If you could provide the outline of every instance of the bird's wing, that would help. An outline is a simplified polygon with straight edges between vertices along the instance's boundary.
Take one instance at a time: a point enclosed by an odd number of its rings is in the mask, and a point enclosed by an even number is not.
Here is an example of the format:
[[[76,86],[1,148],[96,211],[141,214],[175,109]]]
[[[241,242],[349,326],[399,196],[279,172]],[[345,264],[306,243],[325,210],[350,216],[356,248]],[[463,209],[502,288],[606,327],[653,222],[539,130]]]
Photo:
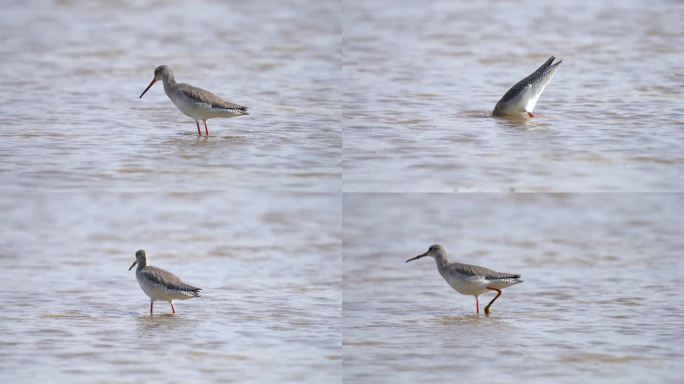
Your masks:
[[[530,85],[534,85],[538,82],[548,78],[549,81],[551,79],[547,76],[556,70],[556,69],[562,62],[562,60],[552,64],[555,59],[555,56],[551,56],[547,61],[531,74],[517,83],[501,98],[500,102],[505,102],[515,97],[520,93],[522,89]]]
[[[218,96],[206,90],[186,84],[178,84],[177,88],[183,95],[196,102],[209,104],[212,108],[217,108],[244,111],[247,111],[247,107],[225,101]]]
[[[493,270],[483,267],[474,265],[462,264],[451,264],[446,267],[449,269],[464,275],[476,277],[476,276],[480,276],[490,280],[499,279],[511,279],[520,278],[519,274],[497,272]]]
[[[149,280],[172,289],[179,290],[195,292],[200,291],[201,289],[185,283],[181,281],[179,277],[178,277],[172,273],[156,267],[151,266],[147,266],[141,271],[144,276]]]

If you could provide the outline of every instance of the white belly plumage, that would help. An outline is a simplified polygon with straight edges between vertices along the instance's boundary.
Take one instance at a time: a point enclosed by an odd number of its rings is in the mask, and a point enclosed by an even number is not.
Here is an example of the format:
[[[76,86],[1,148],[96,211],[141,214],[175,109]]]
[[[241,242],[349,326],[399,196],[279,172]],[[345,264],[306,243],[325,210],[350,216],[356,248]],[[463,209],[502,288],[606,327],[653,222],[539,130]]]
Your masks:
[[[487,286],[487,281],[483,277],[475,276],[466,276],[464,275],[456,276],[452,274],[443,275],[443,276],[447,283],[455,290],[462,294],[478,296],[488,291]]]
[[[180,97],[176,98],[171,98],[172,101],[181,112],[186,115],[197,121],[201,121],[207,119],[220,117],[225,118],[240,116],[243,113],[239,113],[235,110],[215,108],[208,104],[196,102],[186,97]]]
[[[450,274],[442,275],[447,283],[455,290],[464,295],[469,295],[478,296],[490,291],[489,287],[498,289],[502,289],[521,282],[521,280],[513,278],[507,279],[496,279],[488,280],[481,276],[458,275]]]
[[[186,292],[179,290],[171,289],[161,284],[156,283],[145,278],[141,275],[136,274],[137,279],[141,288],[148,297],[153,301],[163,301],[182,300],[189,299],[193,296]]]

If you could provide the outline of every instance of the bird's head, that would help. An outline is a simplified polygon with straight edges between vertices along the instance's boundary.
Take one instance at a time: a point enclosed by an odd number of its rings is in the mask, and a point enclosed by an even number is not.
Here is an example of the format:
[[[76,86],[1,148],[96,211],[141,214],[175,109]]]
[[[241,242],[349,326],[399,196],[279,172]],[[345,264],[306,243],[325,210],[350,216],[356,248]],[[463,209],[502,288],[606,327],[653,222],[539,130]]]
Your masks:
[[[138,268],[144,268],[147,264],[147,258],[145,250],[141,249],[137,251],[135,255],[136,259],[133,263],[129,268],[129,272],[137,263],[140,267]]]
[[[406,262],[408,262],[419,259],[426,256],[430,256],[436,259],[441,258],[446,258],[446,252],[443,246],[439,244],[432,244],[425,253],[421,254],[410,259],[406,260]]]
[[[161,80],[162,81],[173,79],[173,74],[168,66],[164,65],[160,65],[155,69],[154,73],[154,77],[148,86],[142,93],[139,97],[140,98],[149,90],[154,83]]]

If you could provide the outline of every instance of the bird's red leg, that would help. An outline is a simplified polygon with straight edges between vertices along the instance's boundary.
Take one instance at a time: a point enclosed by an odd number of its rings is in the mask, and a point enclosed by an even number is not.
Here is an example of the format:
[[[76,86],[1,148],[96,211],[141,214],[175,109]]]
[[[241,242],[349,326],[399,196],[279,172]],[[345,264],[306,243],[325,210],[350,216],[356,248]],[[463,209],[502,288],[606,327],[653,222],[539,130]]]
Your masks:
[[[174,314],[176,313],[175,308],[172,302],[170,302],[172,309],[172,313]]]
[[[201,132],[198,121],[196,121],[197,129],[199,137],[200,135],[201,137]]]
[[[151,301],[150,306],[150,315],[154,314],[153,313],[153,301]]]
[[[478,316],[479,314],[479,298],[480,297],[476,296],[476,309]]]
[[[485,307],[485,314],[487,315],[491,313],[490,307],[499,296],[501,295],[502,291],[499,289],[489,287],[486,288],[497,292],[497,294]]]
[[[531,112],[528,112],[528,115],[530,118],[535,117]]]
[[[207,125],[206,120],[202,121],[204,122],[206,135],[208,136],[208,129]]]

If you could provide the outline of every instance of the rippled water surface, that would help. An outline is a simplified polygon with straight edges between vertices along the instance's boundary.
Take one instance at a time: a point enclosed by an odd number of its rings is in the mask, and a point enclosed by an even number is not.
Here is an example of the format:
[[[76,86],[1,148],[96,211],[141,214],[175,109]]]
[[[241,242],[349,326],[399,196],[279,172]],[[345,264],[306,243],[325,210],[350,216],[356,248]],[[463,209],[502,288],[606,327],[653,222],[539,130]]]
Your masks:
[[[37,0],[4,2],[0,14],[0,325],[0,383],[55,382],[310,383],[537,382],[541,383],[678,382],[682,376],[684,299],[677,293],[684,270],[684,197],[673,192],[684,191],[684,4],[676,1],[575,2],[571,1],[252,1],[108,1]],[[444,243],[452,259],[522,274],[525,283],[506,289],[488,317],[474,315],[473,298],[457,294],[442,281],[431,259],[403,262],[435,243]],[[198,137],[194,123],[177,110],[158,84],[138,99],[159,64],[170,65],[178,81],[199,86],[250,109],[250,116],[209,120],[210,135]],[[151,262],[204,289],[201,298],[178,302],[175,316],[166,303],[157,302],[154,317],[130,267],[137,249],[146,248]],[[564,61],[530,120],[495,119],[489,115],[499,97],[553,54]],[[530,194],[488,193],[411,194],[402,192],[543,192]]]
[[[344,190],[348,192],[555,191],[684,191],[684,54],[681,47],[684,40],[684,3],[677,1],[578,2],[574,1],[375,1],[362,1],[345,8],[343,57],[344,131]],[[536,107],[536,119],[512,121],[489,117],[495,104],[511,86],[537,68],[552,54],[564,60]]]
[[[341,115],[339,90],[341,3],[332,1],[183,2],[123,1],[98,3],[63,1],[5,2],[0,17],[0,84],[5,92],[0,93],[0,191],[34,190],[73,191],[86,187],[118,191],[181,190],[194,192],[221,191],[239,186],[279,191],[339,191],[340,182],[341,141],[339,119]],[[205,88],[233,102],[250,107],[250,116],[209,120],[210,137],[198,137],[194,122],[177,110],[157,83],[142,99],[138,99],[160,63],[172,67],[177,80]]]
[[[349,194],[344,196],[343,263],[343,374],[345,383],[407,383],[452,381],[462,383],[490,382],[495,383],[605,383],[682,382],[684,300],[677,292],[684,270],[684,235],[684,199],[679,195],[648,194],[516,195],[397,195]],[[452,261],[483,265],[496,270],[521,274],[524,283],[505,289],[488,317],[475,315],[474,298],[458,294],[442,280],[431,257],[405,263],[411,257],[424,252],[431,243],[443,243]],[[479,300],[483,307],[494,294],[486,294]]]
[[[339,381],[341,360],[340,339],[340,273],[339,198],[334,196],[296,195],[261,196],[252,194],[229,197],[212,194],[201,197],[202,204],[195,204],[196,196],[180,195],[118,194],[101,196],[56,194],[48,197],[27,195],[26,202],[0,202],[3,219],[0,223],[0,294],[3,298],[0,319],[0,381],[4,383],[49,382],[251,382],[258,383],[305,382],[317,383]],[[202,297],[176,303],[177,315],[171,315],[168,303],[156,302],[154,316],[149,316],[149,300],[139,288],[134,271],[127,271],[138,248],[146,248],[151,264],[174,272],[185,281],[203,288]]]

